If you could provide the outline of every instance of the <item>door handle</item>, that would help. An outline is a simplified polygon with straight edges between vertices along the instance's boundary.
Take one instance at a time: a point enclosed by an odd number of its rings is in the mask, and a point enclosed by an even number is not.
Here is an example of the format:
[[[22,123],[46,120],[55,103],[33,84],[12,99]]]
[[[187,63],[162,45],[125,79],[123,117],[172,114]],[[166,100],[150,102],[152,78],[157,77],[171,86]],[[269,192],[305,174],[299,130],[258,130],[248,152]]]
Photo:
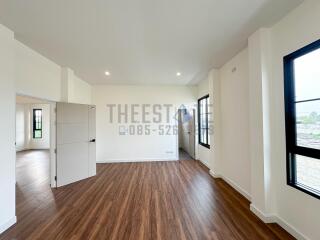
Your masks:
[[[88,142],[95,143],[96,141],[96,139],[93,139]]]

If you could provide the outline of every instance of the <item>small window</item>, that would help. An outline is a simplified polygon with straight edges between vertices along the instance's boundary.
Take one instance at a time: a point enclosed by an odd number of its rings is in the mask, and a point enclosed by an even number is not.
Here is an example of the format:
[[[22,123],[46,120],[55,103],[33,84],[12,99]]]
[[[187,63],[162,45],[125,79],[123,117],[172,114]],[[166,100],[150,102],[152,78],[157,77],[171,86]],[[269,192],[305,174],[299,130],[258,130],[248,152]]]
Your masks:
[[[286,129],[287,161],[287,180],[289,185],[298,189],[315,197],[320,198],[320,40],[289,55],[284,58],[285,86]]]
[[[199,144],[205,147],[210,148],[210,142],[209,123],[209,101],[210,103],[209,95],[203,97],[198,100],[198,126],[199,140]]]
[[[42,109],[33,109],[33,138],[36,139],[41,139],[42,137],[42,126],[43,128],[42,119]]]

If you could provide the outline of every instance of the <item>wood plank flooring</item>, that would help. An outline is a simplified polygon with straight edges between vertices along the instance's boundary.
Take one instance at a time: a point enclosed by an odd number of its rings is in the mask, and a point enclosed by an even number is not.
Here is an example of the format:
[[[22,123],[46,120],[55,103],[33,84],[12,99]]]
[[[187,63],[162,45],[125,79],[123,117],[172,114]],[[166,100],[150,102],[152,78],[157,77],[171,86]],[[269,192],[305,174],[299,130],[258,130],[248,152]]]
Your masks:
[[[184,150],[180,148],[179,151],[179,160],[193,160],[193,158]]]
[[[48,170],[48,152],[42,151],[26,151],[18,154],[17,167],[17,213],[18,223],[1,235],[0,239],[43,239],[47,240],[54,239],[103,239],[118,240],[143,239],[150,240],[159,239],[168,240],[191,239],[195,240],[218,239],[247,239],[251,240],[276,239],[295,239],[276,224],[265,224],[252,214],[249,209],[249,202],[222,180],[214,180],[208,173],[207,169],[195,160],[171,162],[139,163],[97,164],[97,177],[95,177],[69,185],[53,191],[49,187]]]

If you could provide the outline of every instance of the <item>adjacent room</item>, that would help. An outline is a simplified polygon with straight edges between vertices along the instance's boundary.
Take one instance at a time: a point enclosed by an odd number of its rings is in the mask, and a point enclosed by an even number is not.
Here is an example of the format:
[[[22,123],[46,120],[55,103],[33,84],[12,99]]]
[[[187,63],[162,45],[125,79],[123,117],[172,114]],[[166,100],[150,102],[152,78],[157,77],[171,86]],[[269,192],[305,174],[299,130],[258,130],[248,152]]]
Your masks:
[[[196,110],[195,108],[191,109],[187,109],[184,105],[178,109],[177,113],[178,127],[178,135],[177,133],[178,138],[179,156],[179,160],[189,160],[196,159],[196,144],[195,146],[197,136],[196,135],[196,125],[195,127]]]
[[[23,214],[30,214],[37,209],[39,203],[48,201],[49,196],[52,198],[48,192],[51,192],[50,171],[50,116],[51,103],[47,101],[30,97],[17,95],[16,98],[16,115],[15,119],[16,145],[16,208],[18,213],[23,211],[23,206],[30,204],[29,205],[28,211]],[[32,202],[36,203],[30,205]]]
[[[146,0],[36,1],[0,0],[0,106],[1,110],[0,139],[0,240],[26,239],[67,240],[101,239],[120,240],[136,239],[189,240],[320,240],[320,201],[320,0],[228,0],[166,1]]]

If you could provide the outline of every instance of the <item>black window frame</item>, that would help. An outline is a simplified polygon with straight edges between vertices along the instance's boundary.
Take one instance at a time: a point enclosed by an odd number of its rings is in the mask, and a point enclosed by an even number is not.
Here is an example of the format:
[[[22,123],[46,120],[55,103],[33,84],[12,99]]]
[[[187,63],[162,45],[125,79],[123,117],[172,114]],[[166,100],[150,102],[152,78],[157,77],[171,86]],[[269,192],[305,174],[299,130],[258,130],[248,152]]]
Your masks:
[[[43,120],[42,122],[43,118],[43,110],[38,108],[37,109],[33,109],[33,139],[42,139],[43,135]],[[40,111],[41,113],[40,124],[41,122],[41,128],[37,127],[36,114],[37,111]],[[36,137],[36,131],[40,131],[41,132],[41,136],[40,137]]]
[[[318,199],[320,199],[320,192],[307,186],[297,182],[297,178],[296,173],[297,173],[296,162],[296,155],[307,157],[320,160],[320,150],[306,147],[298,146],[297,139],[296,125],[297,121],[296,116],[296,103],[308,102],[318,100],[316,99],[304,100],[300,101],[296,101],[295,92],[295,82],[294,63],[295,59],[299,58],[312,52],[320,49],[320,39],[284,57],[283,61],[284,63],[284,86],[285,108],[286,141],[286,148],[287,170],[287,183],[288,185],[297,189]]]
[[[210,132],[209,123],[209,98],[210,98],[209,94],[204,96],[199,99],[198,100],[198,141],[200,145],[209,149],[210,149],[209,138],[209,130]],[[202,128],[201,125],[201,115],[202,115],[200,110],[201,106],[201,101],[205,99],[207,99],[206,112],[205,114],[206,118],[206,128]],[[201,141],[202,129],[206,129],[207,131],[206,130],[207,137],[206,135],[207,142],[203,142]]]

